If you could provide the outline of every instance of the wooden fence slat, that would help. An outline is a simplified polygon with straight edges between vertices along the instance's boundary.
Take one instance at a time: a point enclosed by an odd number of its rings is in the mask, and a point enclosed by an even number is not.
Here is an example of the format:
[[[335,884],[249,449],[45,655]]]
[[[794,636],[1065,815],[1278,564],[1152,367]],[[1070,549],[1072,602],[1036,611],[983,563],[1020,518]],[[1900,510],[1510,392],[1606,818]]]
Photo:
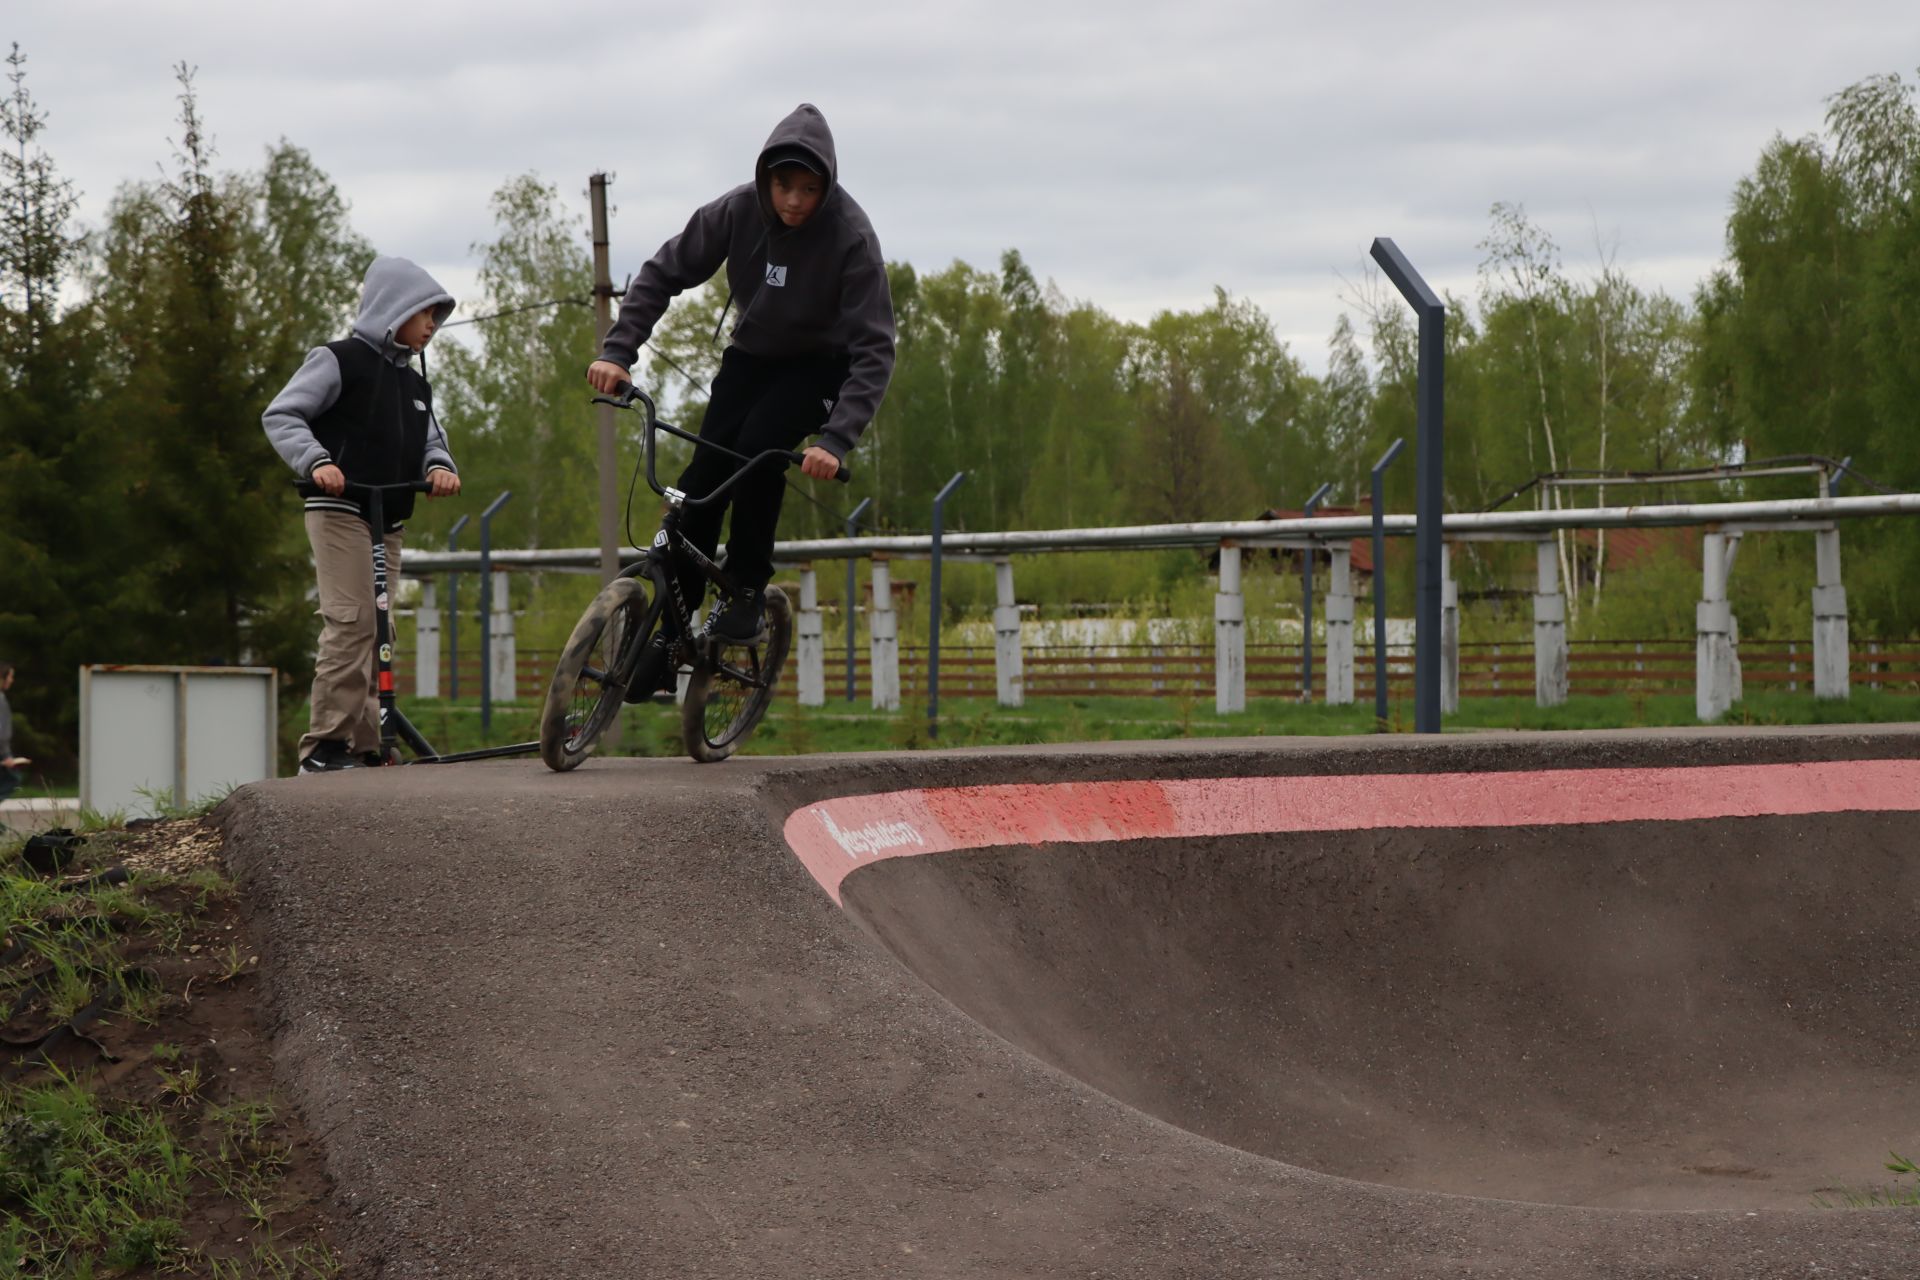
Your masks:
[[[1084,697],[1114,696],[1205,697],[1214,693],[1211,645],[1104,646],[1098,653],[1066,646],[1033,646],[1025,649],[1025,689],[1032,695]],[[1569,647],[1569,689],[1586,696],[1622,692],[1686,692],[1693,688],[1696,658],[1693,640],[1573,642]],[[1519,696],[1532,689],[1532,655],[1530,645],[1488,644],[1462,646],[1460,666],[1462,696]],[[1739,649],[1744,680],[1758,687],[1804,687],[1809,680],[1810,648],[1800,642],[1749,643]],[[1863,686],[1904,688],[1920,685],[1920,645],[1855,642],[1853,656],[1854,679]],[[1248,695],[1263,698],[1298,698],[1299,645],[1248,645],[1246,659]],[[956,696],[985,697],[995,694],[994,651],[985,646],[956,646],[942,649],[942,691]],[[522,648],[516,652],[516,683],[523,702],[542,695],[558,651]],[[903,693],[924,694],[927,656],[922,648],[899,655]],[[1396,653],[1388,661],[1388,689],[1395,696],[1411,693],[1414,681],[1412,655]],[[459,670],[463,701],[477,699],[480,683],[479,654],[463,646]],[[1371,700],[1374,687],[1371,653],[1355,655],[1355,701]],[[844,653],[827,657],[828,704],[845,697]],[[870,698],[869,658],[863,645],[855,654],[855,699]],[[412,671],[403,648],[395,660],[396,678],[403,692],[412,686]],[[449,687],[450,665],[442,652],[442,689]]]

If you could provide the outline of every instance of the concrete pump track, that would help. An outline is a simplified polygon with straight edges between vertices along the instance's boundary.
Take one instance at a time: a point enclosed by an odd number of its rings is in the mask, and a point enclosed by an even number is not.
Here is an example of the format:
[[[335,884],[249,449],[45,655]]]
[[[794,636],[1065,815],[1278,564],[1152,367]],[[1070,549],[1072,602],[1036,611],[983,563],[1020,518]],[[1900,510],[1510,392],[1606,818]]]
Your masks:
[[[1817,1209],[1816,1196],[1883,1181],[1888,1149],[1920,1155],[1920,728],[1250,741],[693,763],[606,759],[561,776],[522,761],[368,772],[245,787],[220,811],[228,850],[264,939],[278,1073],[327,1150],[354,1274],[387,1277],[1913,1276],[1920,1268],[1920,1211]]]

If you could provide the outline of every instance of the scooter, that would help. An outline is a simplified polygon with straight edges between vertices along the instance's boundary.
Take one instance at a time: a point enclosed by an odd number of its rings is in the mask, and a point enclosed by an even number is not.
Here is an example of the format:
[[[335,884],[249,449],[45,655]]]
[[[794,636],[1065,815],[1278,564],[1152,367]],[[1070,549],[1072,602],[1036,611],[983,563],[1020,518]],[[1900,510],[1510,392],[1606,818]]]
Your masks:
[[[365,496],[368,510],[374,571],[376,638],[376,686],[380,740],[379,754],[382,764],[424,764],[455,763],[538,753],[539,740],[453,753],[440,753],[396,705],[392,664],[393,650],[388,571],[384,531],[383,495],[390,492],[431,492],[431,483],[423,480],[384,485],[370,485],[348,482],[345,492]],[[403,740],[415,758],[401,761],[395,747]]]

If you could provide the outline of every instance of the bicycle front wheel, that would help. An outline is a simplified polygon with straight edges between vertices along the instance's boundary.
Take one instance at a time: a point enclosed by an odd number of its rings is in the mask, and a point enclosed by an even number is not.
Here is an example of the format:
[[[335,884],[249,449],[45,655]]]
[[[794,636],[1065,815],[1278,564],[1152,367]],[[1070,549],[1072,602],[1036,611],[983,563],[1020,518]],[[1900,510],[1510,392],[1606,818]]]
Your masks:
[[[608,584],[593,600],[576,625],[555,668],[542,713],[540,741],[542,760],[555,772],[577,768],[616,719],[624,698],[630,668],[657,623],[658,607],[650,608],[644,584],[632,578],[619,578]]]
[[[695,664],[682,707],[683,740],[693,760],[714,763],[729,758],[764,716],[789,649],[792,629],[791,607],[783,591],[769,587],[765,594],[766,632],[764,640],[755,644],[719,644]]]

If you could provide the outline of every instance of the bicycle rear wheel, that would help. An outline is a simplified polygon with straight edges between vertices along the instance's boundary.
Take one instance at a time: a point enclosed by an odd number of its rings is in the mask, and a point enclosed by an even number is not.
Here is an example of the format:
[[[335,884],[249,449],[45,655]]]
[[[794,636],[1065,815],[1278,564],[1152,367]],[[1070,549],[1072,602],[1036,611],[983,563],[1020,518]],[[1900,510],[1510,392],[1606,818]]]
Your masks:
[[[540,738],[541,756],[554,771],[565,771],[578,767],[618,716],[634,661],[658,623],[659,601],[650,606],[644,584],[632,578],[619,578],[608,584],[593,600],[574,628],[554,671],[543,710]]]
[[[714,763],[729,758],[762,719],[770,703],[791,642],[791,607],[783,591],[769,587],[765,595],[766,625],[765,641],[754,645],[722,644],[695,664],[682,707],[683,740],[693,760]]]

